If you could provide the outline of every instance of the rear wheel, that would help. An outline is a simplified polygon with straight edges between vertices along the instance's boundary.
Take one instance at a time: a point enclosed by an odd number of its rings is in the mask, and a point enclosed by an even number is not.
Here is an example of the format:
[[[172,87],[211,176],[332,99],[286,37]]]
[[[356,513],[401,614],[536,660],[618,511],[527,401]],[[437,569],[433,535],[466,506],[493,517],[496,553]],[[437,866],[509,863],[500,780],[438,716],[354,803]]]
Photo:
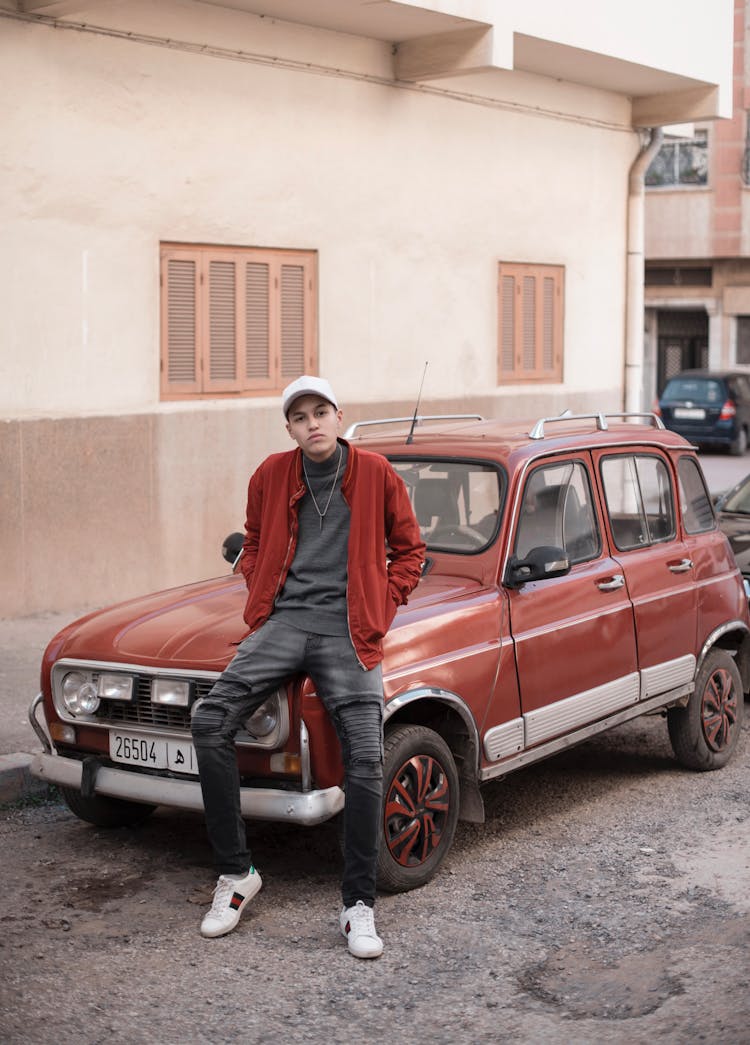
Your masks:
[[[744,698],[741,678],[733,658],[723,650],[715,649],[708,653],[697,675],[695,688],[686,707],[669,709],[667,717],[670,740],[677,759],[686,767],[698,770],[711,770],[720,768],[728,762],[740,737],[744,707]]]
[[[378,859],[378,886],[386,891],[396,892],[406,891],[424,885],[436,874],[452,843],[458,818],[459,800],[459,781],[454,759],[448,746],[439,734],[423,726],[407,725],[394,728],[386,738],[384,753],[384,787],[383,830]]]
[[[65,802],[72,813],[79,818],[98,827],[111,828],[137,825],[149,817],[156,807],[152,805],[139,803],[97,795],[85,797],[78,790],[60,786],[60,791]]]

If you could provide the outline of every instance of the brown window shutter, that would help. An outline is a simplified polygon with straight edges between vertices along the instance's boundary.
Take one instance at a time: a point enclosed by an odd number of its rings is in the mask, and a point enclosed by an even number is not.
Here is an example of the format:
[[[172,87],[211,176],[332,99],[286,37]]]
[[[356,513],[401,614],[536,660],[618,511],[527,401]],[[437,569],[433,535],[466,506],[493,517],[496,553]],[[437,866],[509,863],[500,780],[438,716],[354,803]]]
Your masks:
[[[281,358],[281,378],[290,380],[304,373],[305,363],[305,275],[304,266],[298,265],[282,264],[280,275],[280,336]]]
[[[514,369],[514,346],[516,281],[514,276],[505,274],[501,278],[500,285],[501,289],[500,326],[500,369],[502,374],[512,376]]]
[[[162,336],[161,385],[163,394],[181,394],[200,391],[199,328],[199,278],[200,258],[197,252],[175,251],[163,254],[161,268],[162,300]]]
[[[207,358],[204,363],[204,377],[203,386],[205,391],[223,391],[238,390],[240,386],[237,358],[238,341],[237,332],[237,264],[235,259],[209,256],[206,260],[208,296],[207,319]]]
[[[304,373],[317,373],[317,272],[315,252],[233,247],[182,247],[177,244],[162,244],[162,300],[161,323],[162,363],[162,398],[181,398],[191,395],[207,397],[226,394],[247,395],[280,391],[288,381]]]
[[[526,381],[562,382],[563,297],[564,271],[562,266],[500,263],[498,287],[498,376],[501,383],[518,383]]]
[[[270,267],[268,262],[247,262],[245,271],[245,377],[252,382],[268,383],[271,377],[270,328],[270,304],[269,300],[270,278]]]

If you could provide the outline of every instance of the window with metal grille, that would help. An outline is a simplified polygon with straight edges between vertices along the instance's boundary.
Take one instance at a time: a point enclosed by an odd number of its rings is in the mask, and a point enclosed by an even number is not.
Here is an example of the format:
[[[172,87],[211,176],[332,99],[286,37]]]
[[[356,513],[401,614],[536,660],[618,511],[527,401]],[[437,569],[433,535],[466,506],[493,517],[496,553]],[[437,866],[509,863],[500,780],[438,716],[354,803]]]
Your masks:
[[[161,244],[161,394],[163,399],[268,393],[278,392],[298,375],[317,372],[317,283],[316,252]]]
[[[696,130],[694,137],[689,139],[678,139],[666,142],[660,148],[648,169],[645,176],[645,185],[651,187],[685,185],[706,185],[708,181],[708,134],[706,130]]]
[[[563,332],[564,268],[560,266],[507,263],[500,262],[498,276],[498,303],[499,313],[498,336],[498,380],[500,384],[527,382],[561,382],[563,367]]]

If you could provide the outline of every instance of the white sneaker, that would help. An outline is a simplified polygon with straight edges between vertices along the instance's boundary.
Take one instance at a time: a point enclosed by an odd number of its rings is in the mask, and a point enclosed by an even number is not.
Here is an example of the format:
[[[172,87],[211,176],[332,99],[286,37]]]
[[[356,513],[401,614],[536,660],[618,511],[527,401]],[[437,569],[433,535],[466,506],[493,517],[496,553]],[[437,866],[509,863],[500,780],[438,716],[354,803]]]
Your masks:
[[[260,875],[252,865],[247,875],[239,879],[223,875],[219,877],[214,893],[211,909],[204,917],[201,924],[200,931],[203,936],[209,938],[221,936],[233,930],[239,922],[241,914],[245,906],[260,890],[262,883]]]
[[[377,935],[375,930],[373,909],[360,900],[354,905],[341,911],[340,918],[340,927],[342,934],[348,939],[348,948],[351,954],[359,958],[377,958],[383,953],[383,942]]]

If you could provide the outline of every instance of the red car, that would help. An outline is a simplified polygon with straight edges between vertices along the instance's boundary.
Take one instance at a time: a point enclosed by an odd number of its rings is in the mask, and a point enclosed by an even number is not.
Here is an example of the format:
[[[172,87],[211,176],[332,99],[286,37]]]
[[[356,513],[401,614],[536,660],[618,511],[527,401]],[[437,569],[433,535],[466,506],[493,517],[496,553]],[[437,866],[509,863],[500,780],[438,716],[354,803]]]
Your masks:
[[[725,765],[737,743],[750,676],[750,621],[742,580],[725,536],[719,530],[695,451],[653,415],[595,415],[510,423],[460,417],[420,418],[412,436],[402,420],[357,425],[346,437],[389,458],[407,486],[429,551],[422,579],[407,606],[401,608],[385,643],[385,786],[378,884],[389,891],[420,887],[434,875],[450,848],[458,818],[483,821],[482,783],[554,754],[638,715],[664,711],[675,756],[685,766],[705,771]],[[243,635],[244,581],[236,573],[144,597],[87,616],[58,633],[44,653],[41,694],[32,702],[31,719],[46,748],[32,765],[36,775],[56,784],[74,814],[99,826],[131,824],[145,818],[158,804],[200,810],[202,803],[189,727],[190,705],[209,689]],[[336,815],[344,804],[342,764],[335,733],[309,679],[299,676],[264,703],[236,739],[245,816],[314,825]],[[47,729],[37,720],[42,704]]]

